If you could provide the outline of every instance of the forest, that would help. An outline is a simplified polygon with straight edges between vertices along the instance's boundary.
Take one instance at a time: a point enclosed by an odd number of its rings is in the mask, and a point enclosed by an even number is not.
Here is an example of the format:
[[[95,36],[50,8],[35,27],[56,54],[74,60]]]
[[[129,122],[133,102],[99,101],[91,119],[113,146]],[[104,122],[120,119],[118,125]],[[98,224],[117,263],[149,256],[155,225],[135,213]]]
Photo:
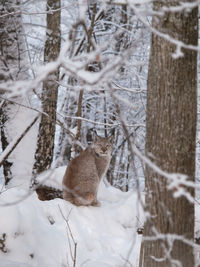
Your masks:
[[[0,0],[0,267],[55,267],[200,267],[200,192],[199,77],[199,10],[200,0]],[[77,206],[64,199],[62,181],[67,166],[87,148],[94,150],[95,138],[96,134],[107,141],[112,135],[113,143],[108,168],[98,185],[98,195],[99,206]],[[89,164],[82,167],[82,172],[87,173]]]

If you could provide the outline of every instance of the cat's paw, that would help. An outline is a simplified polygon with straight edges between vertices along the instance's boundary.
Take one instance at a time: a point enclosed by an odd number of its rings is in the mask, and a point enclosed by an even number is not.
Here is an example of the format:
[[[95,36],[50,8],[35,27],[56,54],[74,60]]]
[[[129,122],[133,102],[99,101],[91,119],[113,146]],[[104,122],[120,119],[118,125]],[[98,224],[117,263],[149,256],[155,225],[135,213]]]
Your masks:
[[[97,200],[96,200],[92,202],[91,205],[96,207],[100,207],[101,205],[101,203]]]

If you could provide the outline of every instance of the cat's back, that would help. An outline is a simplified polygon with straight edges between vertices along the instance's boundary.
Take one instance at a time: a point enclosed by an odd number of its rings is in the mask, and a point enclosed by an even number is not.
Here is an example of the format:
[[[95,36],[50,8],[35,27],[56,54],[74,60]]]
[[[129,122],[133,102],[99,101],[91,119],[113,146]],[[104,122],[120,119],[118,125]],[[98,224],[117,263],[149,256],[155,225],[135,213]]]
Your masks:
[[[81,178],[86,175],[87,175],[92,172],[96,171],[96,168],[94,155],[91,147],[88,147],[83,151],[76,157],[71,160],[68,165],[65,173],[63,182],[68,182],[69,180]]]
[[[70,167],[71,165],[71,167],[73,166],[77,168],[75,169],[79,168],[83,168],[82,167],[87,165],[89,164],[93,164],[94,162],[94,157],[93,152],[91,147],[90,146],[88,147],[84,150],[77,156],[70,161],[68,165]]]

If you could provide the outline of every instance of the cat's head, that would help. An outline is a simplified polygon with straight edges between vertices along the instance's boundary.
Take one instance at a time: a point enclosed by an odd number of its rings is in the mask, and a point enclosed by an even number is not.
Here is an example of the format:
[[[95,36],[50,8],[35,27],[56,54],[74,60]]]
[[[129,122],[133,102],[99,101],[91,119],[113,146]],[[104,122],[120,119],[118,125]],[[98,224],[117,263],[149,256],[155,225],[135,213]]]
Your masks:
[[[105,138],[98,136],[94,131],[94,139],[93,144],[92,146],[96,154],[101,157],[107,156],[111,154],[113,142],[114,136],[112,135],[108,137],[105,137]]]

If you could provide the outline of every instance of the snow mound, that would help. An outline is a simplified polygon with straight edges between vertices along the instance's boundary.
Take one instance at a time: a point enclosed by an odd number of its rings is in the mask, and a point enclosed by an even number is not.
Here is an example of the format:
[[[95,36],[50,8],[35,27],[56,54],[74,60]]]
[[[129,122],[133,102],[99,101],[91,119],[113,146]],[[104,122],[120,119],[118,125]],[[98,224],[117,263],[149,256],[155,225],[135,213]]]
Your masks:
[[[16,187],[0,193],[0,265],[2,267],[32,267],[41,266],[45,267],[74,266],[74,260],[77,267],[103,267],[138,266],[141,237],[137,233],[137,228],[140,227],[143,217],[139,203],[137,201],[137,194],[133,192],[124,193],[110,186],[106,186],[102,181],[99,191],[98,199],[101,201],[101,207],[77,207],[66,201],[59,199],[43,202],[38,199],[35,192],[27,197],[27,193],[22,189]],[[65,168],[57,168],[52,177],[61,182]],[[1,251],[3,245],[6,252]]]
[[[37,177],[37,181],[42,184],[51,187],[61,190],[62,190],[62,181],[66,168],[66,166],[57,168],[53,169],[50,169],[42,173],[42,174]]]

